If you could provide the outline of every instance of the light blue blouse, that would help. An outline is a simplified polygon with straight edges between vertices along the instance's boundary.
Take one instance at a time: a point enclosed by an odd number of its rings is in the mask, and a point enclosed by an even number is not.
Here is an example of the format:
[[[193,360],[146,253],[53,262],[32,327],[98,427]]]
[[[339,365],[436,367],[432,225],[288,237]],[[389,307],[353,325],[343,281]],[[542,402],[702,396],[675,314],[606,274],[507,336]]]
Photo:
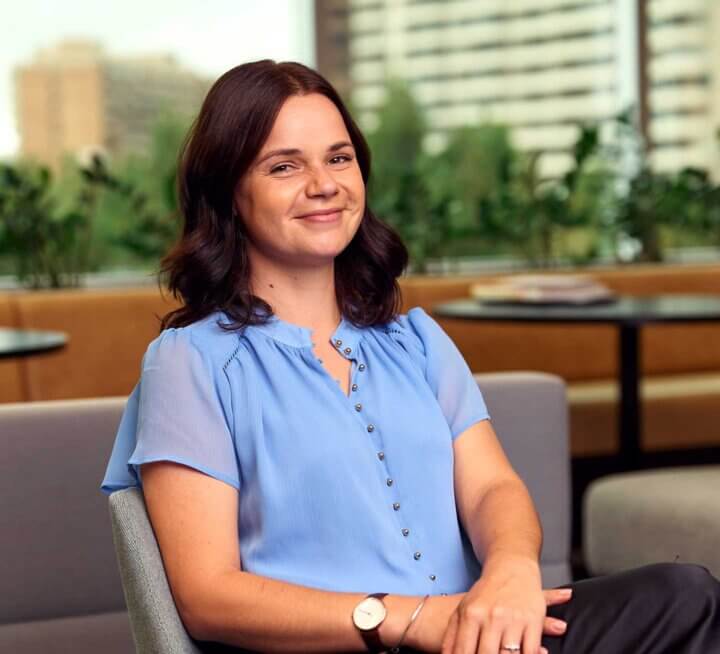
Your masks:
[[[474,423],[489,417],[480,391],[458,349],[434,319],[419,307],[381,327],[358,328],[343,318],[331,338],[340,353],[352,362],[351,391],[348,397],[314,354],[311,330],[272,317],[267,325],[246,327],[243,332],[225,332],[215,323],[228,318],[219,312],[186,327],[165,329],[149,346],[143,358],[141,377],[126,406],[102,485],[104,493],[141,484],[139,464],[159,460],[174,461],[203,472],[239,490],[238,533],[243,570],[325,590],[411,594],[459,593],[468,589],[480,574],[480,566],[458,520],[454,495],[452,441]]]

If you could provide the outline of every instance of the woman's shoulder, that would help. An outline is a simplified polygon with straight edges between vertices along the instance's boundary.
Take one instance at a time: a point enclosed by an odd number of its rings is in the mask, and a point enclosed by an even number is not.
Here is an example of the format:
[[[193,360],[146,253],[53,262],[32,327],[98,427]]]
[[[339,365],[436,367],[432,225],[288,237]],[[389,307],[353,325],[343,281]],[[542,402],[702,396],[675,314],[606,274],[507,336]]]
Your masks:
[[[440,325],[421,307],[417,306],[408,310],[407,314],[400,314],[391,322],[386,327],[386,332],[403,340],[407,341],[420,349],[424,352],[429,344],[441,334],[445,334]]]
[[[449,338],[440,325],[421,306],[410,308],[406,314],[400,314],[392,321],[385,326],[384,332],[403,349],[424,371],[430,357],[434,357],[435,353],[446,349]]]
[[[148,345],[145,355],[145,366],[154,361],[172,360],[176,361],[199,355],[209,363],[223,367],[239,347],[241,335],[236,331],[232,331],[222,328],[220,324],[227,323],[226,316],[220,312],[215,312],[202,319],[182,327],[170,327],[165,329]]]

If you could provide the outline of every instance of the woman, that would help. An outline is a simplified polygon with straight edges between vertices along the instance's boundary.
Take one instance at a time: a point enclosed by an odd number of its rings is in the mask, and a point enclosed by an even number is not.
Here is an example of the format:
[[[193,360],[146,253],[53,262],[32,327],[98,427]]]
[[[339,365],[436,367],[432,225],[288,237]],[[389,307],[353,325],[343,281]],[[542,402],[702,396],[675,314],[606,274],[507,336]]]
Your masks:
[[[129,399],[103,484],[105,492],[141,483],[178,610],[191,636],[253,650],[309,652],[370,651],[404,647],[427,652],[480,653],[708,652],[720,641],[719,584],[700,567],[668,564],[543,592],[538,561],[542,535],[530,496],[502,453],[478,388],[461,356],[440,326],[418,307],[400,316],[397,278],[406,266],[408,253],[395,233],[372,215],[364,200],[371,159],[364,139],[334,89],[315,72],[299,64],[265,61],[241,65],[222,76],[209,92],[184,151],[178,175],[184,225],[182,238],[163,263],[170,287],[185,305],[164,318],[162,333],[147,347],[140,381]]]

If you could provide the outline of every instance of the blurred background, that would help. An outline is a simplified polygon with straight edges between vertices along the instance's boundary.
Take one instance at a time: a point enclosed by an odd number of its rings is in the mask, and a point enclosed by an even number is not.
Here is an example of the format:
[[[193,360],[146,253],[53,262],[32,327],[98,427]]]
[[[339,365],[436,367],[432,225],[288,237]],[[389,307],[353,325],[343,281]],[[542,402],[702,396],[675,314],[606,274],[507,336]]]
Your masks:
[[[160,329],[159,318],[181,304],[157,284],[157,266],[182,227],[174,190],[178,150],[212,82],[233,66],[258,59],[295,60],[316,68],[336,86],[367,136],[374,158],[368,196],[375,213],[398,229],[411,253],[410,269],[400,280],[404,313],[416,305],[432,313],[460,350],[502,424],[503,409],[516,427],[498,432],[519,442],[520,468],[535,474],[545,530],[545,556],[565,577],[602,574],[656,561],[699,561],[720,577],[720,63],[720,2],[714,0],[161,0],[100,3],[83,0],[24,0],[3,13],[0,46],[0,454],[0,575],[9,590],[0,597],[0,650],[24,653],[65,651],[122,654],[134,651],[111,539],[106,498],[98,490],[128,395],[139,379],[143,354]],[[477,301],[520,278],[553,293],[601,287],[611,295],[606,305],[537,307]],[[575,312],[568,322],[547,322],[553,310]],[[611,316],[593,323],[594,310]]]
[[[143,282],[176,235],[179,224],[173,186],[177,150],[212,81],[230,67],[254,59],[297,60],[317,68],[336,85],[366,133],[374,154],[374,173],[369,191],[373,209],[401,232],[412,254],[411,272],[454,273],[521,268],[661,262],[704,262],[720,260],[720,80],[712,73],[720,68],[720,5],[712,0],[444,0],[270,0],[263,2],[215,0],[205,7],[188,1],[128,2],[103,6],[78,0],[59,2],[29,0],[15,7],[5,22],[0,71],[0,285],[11,289]]]

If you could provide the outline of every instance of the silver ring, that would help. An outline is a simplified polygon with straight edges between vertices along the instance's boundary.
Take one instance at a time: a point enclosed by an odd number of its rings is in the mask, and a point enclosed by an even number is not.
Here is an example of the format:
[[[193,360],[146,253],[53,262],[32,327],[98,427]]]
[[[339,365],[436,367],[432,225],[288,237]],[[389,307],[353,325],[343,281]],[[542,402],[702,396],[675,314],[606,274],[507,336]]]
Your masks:
[[[521,650],[521,646],[517,644],[512,644],[508,645],[500,646],[500,650],[503,651],[516,652],[520,652]]]

